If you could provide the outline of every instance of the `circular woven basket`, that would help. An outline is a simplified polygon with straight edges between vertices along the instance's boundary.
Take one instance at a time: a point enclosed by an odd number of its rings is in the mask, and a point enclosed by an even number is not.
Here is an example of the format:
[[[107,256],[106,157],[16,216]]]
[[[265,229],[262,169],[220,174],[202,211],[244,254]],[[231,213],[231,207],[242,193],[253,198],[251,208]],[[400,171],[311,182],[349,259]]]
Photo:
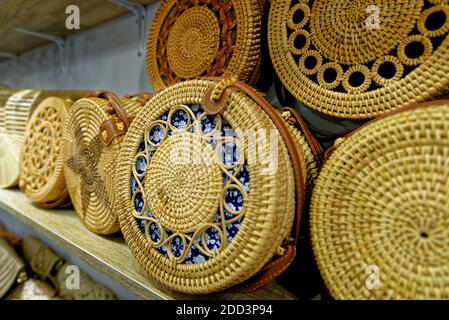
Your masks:
[[[22,147],[29,118],[36,107],[46,98],[50,96],[62,97],[75,99],[85,94],[83,91],[50,91],[28,90],[23,90],[15,93],[8,98],[3,114],[4,118],[4,134],[9,136],[0,148],[0,153],[6,154],[0,160],[0,166],[9,172],[0,171],[0,188],[13,187],[17,185],[19,177],[19,163],[21,147]],[[2,112],[0,112],[0,119],[2,116]],[[2,163],[4,161],[7,163]]]
[[[342,0],[315,0],[307,1],[273,0],[271,7],[269,21],[269,46],[273,64],[280,78],[290,92],[299,100],[307,106],[329,115],[342,118],[373,118],[389,110],[405,105],[425,101],[447,91],[449,87],[449,17],[449,3],[445,1],[423,0],[382,0],[374,1]]]
[[[0,118],[3,118],[1,130],[2,137],[0,139],[0,188],[6,188],[15,186],[18,182],[19,172],[19,165],[20,151],[27,120],[37,97],[40,93],[39,91],[27,90],[22,90],[11,95],[8,99],[5,106],[1,109]]]
[[[52,207],[69,202],[68,193],[65,182],[63,170],[64,165],[63,156],[63,148],[62,133],[68,110],[74,101],[55,97],[49,97],[39,104],[33,113],[27,125],[25,137],[21,152],[20,161],[20,172],[19,185],[21,189],[30,200],[38,204]]]
[[[138,261],[149,274],[168,287],[179,291],[198,294],[219,291],[240,283],[254,276],[280,251],[284,241],[290,237],[296,210],[301,212],[307,167],[306,155],[311,153],[309,146],[298,143],[304,139],[298,134],[295,139],[288,135],[294,127],[288,129],[279,114],[274,111],[269,115],[260,105],[261,98],[254,98],[245,91],[229,89],[226,79],[218,83],[210,80],[191,80],[173,86],[156,95],[134,121],[125,138],[119,159],[122,167],[117,173],[117,205],[122,232],[131,250]],[[207,92],[222,104],[222,111],[213,113],[205,102]],[[253,133],[266,143],[248,138]],[[291,144],[287,143],[279,132],[286,134]],[[304,148],[298,156],[294,148]],[[291,149],[295,154],[296,162],[292,162]],[[278,131],[278,125],[285,127],[284,131]],[[291,163],[300,162],[294,170]]]
[[[264,0],[198,0],[166,0],[161,5],[155,17],[149,32],[147,47],[147,68],[150,80],[154,89],[158,91],[183,80],[196,78],[205,75],[213,76],[228,75],[233,75],[245,82],[253,84],[258,80],[261,61],[261,25]]]
[[[88,229],[97,234],[110,234],[116,232],[120,229],[114,205],[114,196],[116,187],[115,174],[116,168],[122,169],[122,163],[117,158],[123,139],[123,135],[126,131],[126,126],[117,115],[112,108],[110,100],[104,98],[91,97],[78,100],[69,110],[63,132],[64,165],[64,174],[69,194],[77,214]],[[102,125],[109,121],[115,123],[117,127],[123,134],[116,137],[107,144],[103,143],[102,135],[105,131],[99,132]],[[127,117],[134,117],[141,109],[141,103],[127,98],[123,98],[117,102],[125,112]],[[119,100],[112,93],[113,101]]]
[[[34,90],[23,90],[11,95],[6,104],[4,113],[5,119],[5,130],[8,135],[20,146],[22,144],[25,131],[28,119],[42,91]]]
[[[449,100],[442,100],[412,107],[372,122],[341,140],[321,171],[314,190],[311,207],[311,233],[314,253],[324,281],[331,295],[337,299],[449,299]]]

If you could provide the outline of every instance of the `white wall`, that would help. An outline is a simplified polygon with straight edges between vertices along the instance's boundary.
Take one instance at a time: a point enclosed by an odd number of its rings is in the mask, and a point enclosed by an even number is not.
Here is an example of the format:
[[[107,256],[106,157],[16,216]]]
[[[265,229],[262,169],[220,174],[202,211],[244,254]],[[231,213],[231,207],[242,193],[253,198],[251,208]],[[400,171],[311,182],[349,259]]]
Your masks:
[[[60,73],[59,66],[59,55],[56,45],[50,44],[22,54],[19,61],[6,60],[0,64],[0,82],[14,88],[57,89],[109,89],[120,95],[143,91],[152,91],[146,72],[145,54],[138,58],[139,36],[139,31],[133,15],[127,15],[89,30],[83,31],[66,39],[66,47],[65,51],[66,69],[64,73]],[[150,24],[159,5],[159,1],[148,6],[146,23]],[[81,22],[83,17],[81,11]]]

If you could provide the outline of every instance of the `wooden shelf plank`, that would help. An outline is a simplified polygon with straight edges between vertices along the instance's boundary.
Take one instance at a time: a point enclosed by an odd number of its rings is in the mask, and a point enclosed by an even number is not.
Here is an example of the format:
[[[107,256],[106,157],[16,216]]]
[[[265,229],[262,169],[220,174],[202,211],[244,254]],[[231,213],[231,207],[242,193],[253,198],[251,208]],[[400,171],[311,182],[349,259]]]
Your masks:
[[[106,0],[64,0],[52,1],[30,0],[21,0],[20,3],[16,0],[1,0],[0,5],[0,51],[19,54],[47,43],[47,41],[19,33],[14,31],[14,28],[20,27],[35,31],[42,32],[65,37],[88,29],[111,20],[128,13],[126,9]],[[65,12],[67,5],[77,5],[80,9],[81,30],[68,30],[64,24],[68,16]],[[133,0],[136,3],[147,5],[155,2],[159,0]]]
[[[72,209],[52,210],[42,210],[37,208],[21,193],[17,190],[0,190],[0,207],[15,218],[28,225],[71,254],[78,257],[99,271],[108,276],[131,292],[145,299],[220,299],[224,300],[257,299],[265,300],[270,299],[278,300],[283,299],[297,299],[294,295],[275,282],[258,291],[248,294],[241,294],[228,292],[204,296],[196,296],[181,294],[164,287],[147,275],[140,267],[132,255],[121,235],[109,236],[100,236],[92,233],[85,228]]]

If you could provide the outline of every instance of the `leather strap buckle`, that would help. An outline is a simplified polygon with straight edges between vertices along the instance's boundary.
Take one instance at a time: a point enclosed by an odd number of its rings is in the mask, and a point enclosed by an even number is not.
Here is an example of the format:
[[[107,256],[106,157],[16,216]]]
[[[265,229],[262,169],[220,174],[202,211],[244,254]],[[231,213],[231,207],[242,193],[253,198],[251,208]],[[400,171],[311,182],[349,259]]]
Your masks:
[[[233,85],[235,84],[237,80],[234,76],[230,78],[223,78],[220,82],[216,83],[212,83],[207,90],[203,98],[202,105],[206,113],[210,115],[215,115],[222,112],[226,107],[227,100],[231,93],[236,89]]]
[[[106,120],[100,127],[100,133],[99,137],[100,139],[100,143],[104,146],[109,146],[115,138],[116,138],[125,134],[126,134],[127,130],[126,126],[122,121],[110,120]]]

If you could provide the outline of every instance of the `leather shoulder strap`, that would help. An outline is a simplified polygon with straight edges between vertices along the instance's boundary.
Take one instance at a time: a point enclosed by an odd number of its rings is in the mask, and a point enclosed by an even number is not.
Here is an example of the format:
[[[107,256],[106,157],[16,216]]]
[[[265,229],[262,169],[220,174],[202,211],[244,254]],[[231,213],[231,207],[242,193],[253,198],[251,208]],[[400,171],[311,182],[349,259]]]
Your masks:
[[[284,243],[281,250],[273,258],[260,272],[250,279],[243,283],[233,288],[232,291],[237,292],[252,292],[269,283],[283,273],[293,261],[296,255],[296,246],[299,239],[299,234],[303,209],[304,197],[304,182],[299,155],[297,154],[294,141],[280,114],[253,88],[239,81],[227,81],[232,84],[224,89],[232,88],[243,92],[258,104],[266,113],[271,119],[281,135],[287,147],[292,163],[294,170],[294,177],[296,189],[296,210],[295,225],[293,228],[291,238],[287,239]],[[219,81],[223,81],[223,78],[213,77],[207,77],[206,80],[214,81],[213,86],[217,86]]]
[[[324,150],[320,144],[311,132],[308,127],[306,123],[302,117],[296,109],[290,107],[286,107],[281,110],[286,111],[292,115],[292,120],[290,120],[293,125],[299,126],[299,130],[303,133],[310,147],[318,166],[321,166],[324,160]]]
[[[108,146],[116,137],[124,135],[130,127],[132,120],[127,114],[119,98],[113,92],[104,90],[99,90],[89,93],[85,98],[100,98],[107,99],[110,105],[120,120],[120,122],[115,121],[111,119],[104,122],[100,127],[100,143],[105,146]]]

